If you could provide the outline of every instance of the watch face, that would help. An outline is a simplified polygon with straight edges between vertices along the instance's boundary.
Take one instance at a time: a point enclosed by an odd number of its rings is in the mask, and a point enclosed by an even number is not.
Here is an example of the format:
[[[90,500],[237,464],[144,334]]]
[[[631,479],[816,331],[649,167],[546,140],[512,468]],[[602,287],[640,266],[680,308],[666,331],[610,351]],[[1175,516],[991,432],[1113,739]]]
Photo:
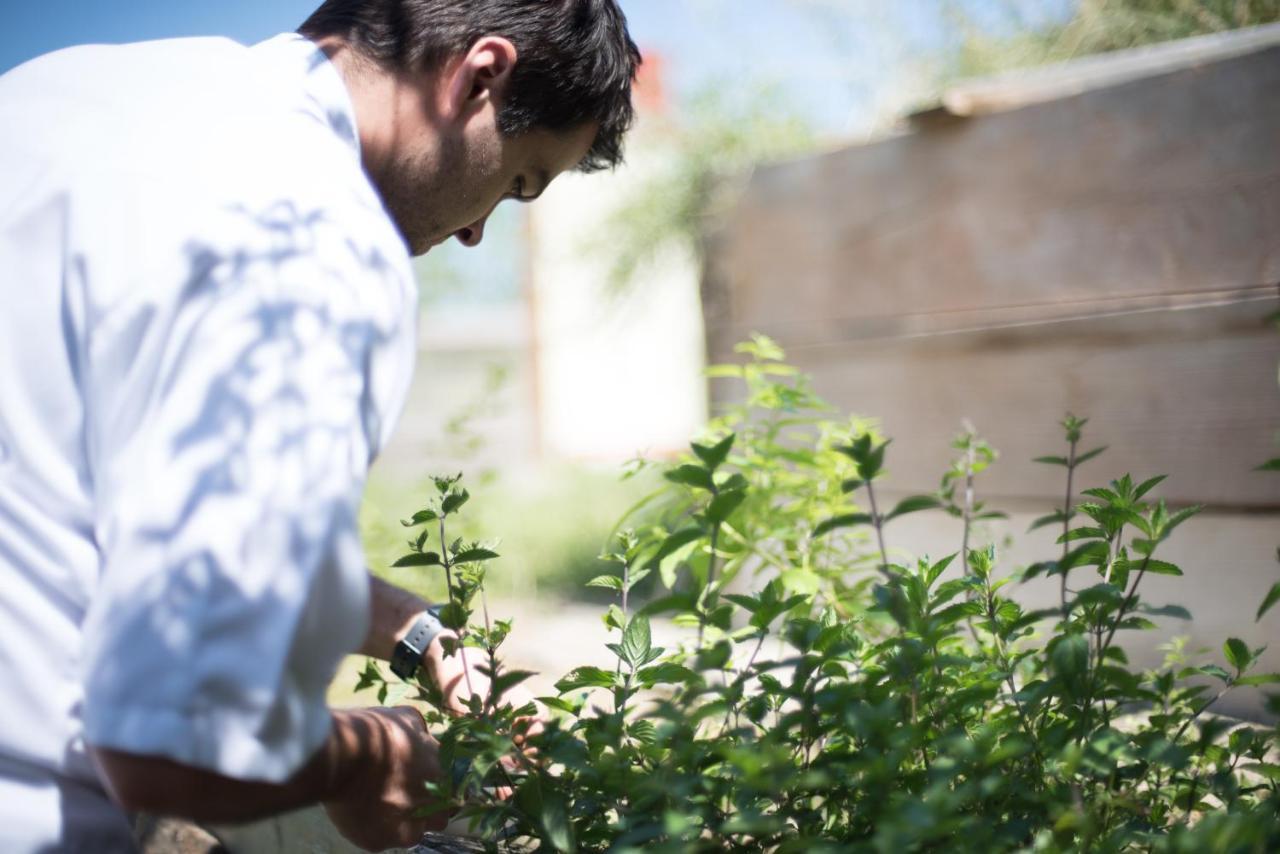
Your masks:
[[[391,667],[393,673],[403,679],[408,680],[412,679],[416,672],[421,653],[404,641],[399,641],[396,646],[392,656]]]

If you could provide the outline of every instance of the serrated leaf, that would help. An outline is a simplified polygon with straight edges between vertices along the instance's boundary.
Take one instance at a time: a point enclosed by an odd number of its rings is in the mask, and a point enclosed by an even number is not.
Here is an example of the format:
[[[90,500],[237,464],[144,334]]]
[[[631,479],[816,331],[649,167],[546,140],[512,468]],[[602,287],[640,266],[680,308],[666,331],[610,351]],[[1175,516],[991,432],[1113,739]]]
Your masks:
[[[483,548],[471,548],[460,551],[453,556],[454,564],[477,562],[489,560],[499,557],[499,554],[491,550]]]
[[[695,672],[684,666],[672,663],[665,663],[643,668],[637,672],[636,678],[644,688],[651,688],[658,684],[677,684],[695,680],[698,676]]]
[[[432,510],[427,509],[416,512],[410,520],[401,520],[401,524],[406,527],[412,527],[426,523],[438,519],[437,514]]]
[[[595,587],[606,588],[621,592],[623,588],[623,582],[621,578],[611,575],[599,575],[587,582],[585,586],[590,587]]]
[[[1127,563],[1129,570],[1136,570],[1144,566],[1147,572],[1160,575],[1180,576],[1184,574],[1179,567],[1171,563],[1155,559],[1147,559],[1143,561],[1128,561]]]
[[[695,453],[707,468],[713,471],[719,467],[727,457],[736,437],[734,433],[730,433],[724,438],[713,445],[708,446],[693,442],[691,446]]]
[[[626,617],[619,606],[615,604],[610,604],[602,616],[602,620],[607,628],[621,630],[624,626],[626,621]]]
[[[1194,505],[1185,508],[1174,513],[1166,520],[1160,533],[1161,539],[1167,538],[1172,531],[1184,522],[1197,514],[1203,510],[1203,505]]]
[[[430,566],[443,565],[439,554],[433,551],[418,553],[403,556],[391,565],[394,567]]]
[[[1247,646],[1240,638],[1231,637],[1224,643],[1223,652],[1228,662],[1239,671],[1245,670],[1251,662],[1251,656]]]
[[[1243,677],[1237,680],[1234,684],[1242,686],[1253,686],[1280,683],[1280,673],[1271,673],[1269,674],[1260,674]]]
[[[445,496],[442,502],[441,507],[442,512],[447,515],[457,511],[469,500],[469,493],[464,489],[460,489]]]
[[[556,683],[555,688],[562,694],[583,688],[612,688],[616,686],[617,680],[615,673],[595,666],[582,666],[575,669]]]
[[[1087,526],[1069,530],[1065,534],[1058,537],[1055,542],[1061,544],[1066,542],[1084,539],[1106,539],[1106,532],[1097,527]]]
[[[710,471],[701,466],[687,463],[677,466],[665,472],[663,476],[669,481],[709,491],[714,491],[714,485]]]
[[[934,496],[922,495],[907,497],[899,502],[885,518],[886,521],[905,514],[927,509],[935,509],[942,506],[942,502]]]
[[[871,515],[864,513],[853,513],[839,515],[823,521],[816,526],[812,536],[818,537],[838,528],[847,527],[864,524],[870,524],[872,520]]]
[[[1141,483],[1135,490],[1134,495],[1135,499],[1141,498],[1153,488],[1167,478],[1167,475],[1158,475]]]
[[[651,631],[648,618],[642,614],[635,614],[629,621],[624,631],[621,645],[622,653],[622,658],[634,667],[641,664],[651,649]]]

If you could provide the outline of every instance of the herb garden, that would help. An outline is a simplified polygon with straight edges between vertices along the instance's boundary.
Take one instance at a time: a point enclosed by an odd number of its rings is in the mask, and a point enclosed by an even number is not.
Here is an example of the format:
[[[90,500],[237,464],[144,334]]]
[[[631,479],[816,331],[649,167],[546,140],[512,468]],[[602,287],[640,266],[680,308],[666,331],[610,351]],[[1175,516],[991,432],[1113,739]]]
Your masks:
[[[448,779],[430,785],[442,808],[468,819],[490,848],[549,851],[1280,851],[1280,729],[1216,717],[1213,705],[1234,688],[1280,685],[1280,675],[1254,672],[1261,652],[1232,637],[1203,658],[1170,644],[1163,666],[1144,672],[1129,666],[1124,639],[1156,628],[1153,616],[1187,616],[1177,605],[1145,601],[1142,581],[1151,575],[1182,575],[1163,547],[1175,529],[1201,524],[1196,507],[1170,508],[1159,497],[1161,476],[1102,478],[1084,419],[1065,418],[1063,446],[1035,463],[1061,468],[1063,502],[1034,524],[1060,530],[1060,548],[1032,566],[999,569],[995,548],[981,541],[981,521],[997,515],[979,500],[982,474],[996,453],[970,431],[957,438],[955,460],[936,493],[885,502],[894,446],[868,423],[832,414],[772,342],[759,336],[741,347],[746,363],[711,369],[745,384],[742,401],[716,420],[685,460],[666,469],[664,487],[630,513],[605,549],[617,571],[590,582],[617,593],[602,617],[613,633],[614,667],[579,666],[557,682],[558,696],[543,697],[545,727],[525,738],[531,707],[511,708],[501,694],[531,675],[502,664],[509,623],[490,615],[483,599],[485,571],[495,549],[450,534],[469,496],[458,477],[436,478],[437,495],[409,520],[410,552],[397,563],[445,575],[450,596],[441,620],[464,640],[449,653],[468,656],[493,680],[491,694],[472,697],[470,715],[447,716],[432,685],[415,685],[440,744]],[[963,522],[954,553],[895,563],[894,521],[908,513],[946,513]],[[1012,595],[1022,580],[1051,577],[1061,599],[1052,609],[1027,610]],[[1259,620],[1280,598],[1280,582],[1238,607],[1241,621]],[[667,649],[654,645],[650,622],[657,617],[685,626],[687,639]],[[370,661],[360,681],[388,696],[384,674]],[[1274,721],[1280,696],[1265,699]]]

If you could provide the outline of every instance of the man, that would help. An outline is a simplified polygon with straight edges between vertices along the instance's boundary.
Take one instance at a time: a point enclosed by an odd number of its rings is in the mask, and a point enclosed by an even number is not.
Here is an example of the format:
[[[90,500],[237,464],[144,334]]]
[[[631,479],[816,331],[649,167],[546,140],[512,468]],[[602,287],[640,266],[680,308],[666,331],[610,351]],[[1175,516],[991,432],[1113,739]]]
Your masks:
[[[432,677],[453,692],[462,681],[459,660],[442,655],[423,601],[371,578],[364,567],[355,519],[366,471],[399,413],[412,369],[417,298],[408,259],[453,236],[474,247],[498,201],[535,199],[560,171],[614,166],[631,116],[630,87],[640,58],[614,0],[329,0],[299,30],[248,49],[218,38],[70,49],[31,61],[0,80],[0,524],[0,851],[125,851],[131,846],[127,812],[146,811],[213,821],[247,820],[322,801],[342,833],[369,850],[413,842],[429,824],[410,813],[424,802],[421,781],[436,773],[436,746],[413,709],[330,711],[323,696],[341,655],[356,650],[386,658],[421,657]]]

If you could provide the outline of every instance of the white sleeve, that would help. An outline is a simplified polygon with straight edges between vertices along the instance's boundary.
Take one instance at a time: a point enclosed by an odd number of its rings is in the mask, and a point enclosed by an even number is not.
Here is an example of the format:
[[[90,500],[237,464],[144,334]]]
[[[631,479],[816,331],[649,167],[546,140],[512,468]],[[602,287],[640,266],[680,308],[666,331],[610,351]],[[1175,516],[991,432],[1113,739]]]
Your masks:
[[[86,619],[83,670],[85,739],[98,746],[164,757],[238,778],[282,781],[299,768],[327,737],[330,721],[325,694],[339,660],[362,642],[368,623],[368,583],[356,518],[368,465],[403,403],[413,359],[414,292],[407,259],[386,255],[319,212],[274,206],[255,212],[227,209],[204,215],[179,253],[152,252],[140,244],[137,277],[96,300],[103,308],[87,340],[91,377],[87,387],[101,573]]]

